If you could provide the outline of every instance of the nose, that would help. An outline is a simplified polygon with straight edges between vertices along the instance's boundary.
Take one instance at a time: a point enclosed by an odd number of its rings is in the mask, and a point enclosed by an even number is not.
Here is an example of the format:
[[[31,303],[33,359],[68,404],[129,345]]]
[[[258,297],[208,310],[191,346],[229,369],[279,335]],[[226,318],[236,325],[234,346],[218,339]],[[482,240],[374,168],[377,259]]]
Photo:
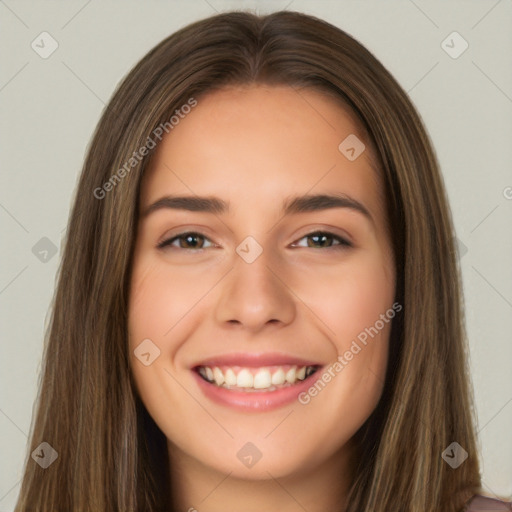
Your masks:
[[[268,324],[288,324],[292,322],[296,314],[296,306],[295,297],[283,274],[269,256],[270,251],[264,250],[257,259],[249,263],[235,253],[232,270],[226,275],[219,290],[220,297],[216,304],[215,315],[217,322],[224,324],[228,323],[241,325],[239,326],[254,333],[264,328]]]

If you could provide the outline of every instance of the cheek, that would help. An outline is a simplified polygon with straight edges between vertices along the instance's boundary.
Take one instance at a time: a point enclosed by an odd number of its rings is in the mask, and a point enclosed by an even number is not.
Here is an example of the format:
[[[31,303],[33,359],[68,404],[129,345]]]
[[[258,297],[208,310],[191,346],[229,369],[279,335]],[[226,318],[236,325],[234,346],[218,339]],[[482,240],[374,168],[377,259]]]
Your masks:
[[[172,329],[178,317],[176,310],[180,308],[184,302],[181,297],[177,299],[175,290],[180,288],[180,282],[172,281],[172,286],[169,285],[169,278],[159,265],[151,261],[140,259],[135,261],[132,276],[132,282],[128,313],[128,329],[130,357],[134,379],[146,405],[163,397],[158,396],[166,386],[169,376],[164,374],[165,369],[172,371],[172,355],[177,351],[177,344],[172,334]],[[145,366],[144,357],[137,358],[137,354],[144,354],[149,353],[149,364]]]
[[[172,267],[153,257],[135,257],[132,275],[132,282],[128,312],[128,328],[130,359],[134,378],[145,405],[154,404],[153,410],[158,417],[163,390],[174,390],[166,398],[166,403],[172,403],[176,406],[180,405],[176,397],[182,392],[179,384],[174,385],[172,377],[182,370],[182,362],[179,356],[181,348],[197,326],[197,312],[203,298],[214,285],[218,278],[208,267],[201,271]],[[134,355],[134,351],[142,353],[142,346],[148,347],[152,357],[153,353],[159,355],[147,367]]]
[[[388,356],[389,336],[393,319],[397,313],[392,307],[395,293],[394,273],[390,264],[384,266],[382,257],[376,253],[359,254],[345,264],[324,270],[313,280],[311,275],[302,283],[301,296],[308,297],[307,304],[320,321],[315,322],[324,330],[327,339],[332,343],[334,356],[332,363],[337,359],[341,366],[331,368],[332,378],[326,377],[332,384],[328,384],[335,396],[339,397],[337,414],[342,414],[345,409],[358,410],[362,418],[371,411],[379,399],[384,382]]]
[[[395,293],[394,274],[391,270],[391,266],[383,263],[382,255],[369,252],[355,254],[349,259],[338,265],[312,270],[303,269],[302,276],[297,282],[297,286],[300,291],[298,295],[305,298],[305,302],[322,322],[326,328],[326,334],[336,345],[339,351],[347,349],[350,341],[369,328],[373,326],[392,305]],[[379,322],[380,329],[384,330]]]
[[[170,353],[176,348],[172,331],[178,323],[183,321],[194,306],[198,302],[208,289],[208,279],[200,275],[172,270],[161,263],[140,261],[134,265],[134,270],[132,278],[132,290],[129,308],[129,327],[130,341],[132,349],[145,338],[150,338],[157,344],[162,352]]]
[[[189,275],[170,269],[155,259],[139,257],[135,259],[132,274],[132,282],[128,312],[128,330],[131,368],[138,392],[150,414],[164,430],[170,428],[167,424],[167,411],[171,409],[178,415],[188,414],[187,401],[182,400],[182,388],[175,382],[176,374],[175,356],[183,341],[173,334],[187,324],[187,314],[200,297],[202,286],[197,284],[198,280]],[[149,353],[150,364],[146,365],[133,352]],[[144,351],[140,350],[142,346],[146,347]]]

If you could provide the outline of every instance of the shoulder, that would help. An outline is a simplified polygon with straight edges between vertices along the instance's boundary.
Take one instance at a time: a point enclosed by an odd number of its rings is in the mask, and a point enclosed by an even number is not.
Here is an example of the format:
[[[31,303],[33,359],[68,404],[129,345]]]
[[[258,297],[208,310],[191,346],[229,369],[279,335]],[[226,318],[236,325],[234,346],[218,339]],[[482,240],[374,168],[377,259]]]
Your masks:
[[[507,502],[496,499],[483,496],[479,495],[475,495],[468,504],[464,512],[512,512],[512,502]]]

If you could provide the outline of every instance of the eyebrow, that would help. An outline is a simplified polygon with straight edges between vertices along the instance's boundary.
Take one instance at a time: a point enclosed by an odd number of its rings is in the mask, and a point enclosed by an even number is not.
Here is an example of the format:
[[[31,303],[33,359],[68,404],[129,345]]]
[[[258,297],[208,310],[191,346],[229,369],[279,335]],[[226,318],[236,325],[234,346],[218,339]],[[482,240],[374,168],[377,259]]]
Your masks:
[[[360,213],[373,222],[372,216],[367,208],[359,201],[345,194],[325,194],[294,196],[286,199],[283,204],[282,211],[283,215],[286,215],[319,211],[336,208],[346,208]],[[196,196],[166,196],[159,199],[150,205],[142,212],[141,217],[146,217],[156,211],[163,209],[174,209],[217,214],[222,214],[229,213],[230,209],[230,203],[216,197],[210,196],[206,197]]]

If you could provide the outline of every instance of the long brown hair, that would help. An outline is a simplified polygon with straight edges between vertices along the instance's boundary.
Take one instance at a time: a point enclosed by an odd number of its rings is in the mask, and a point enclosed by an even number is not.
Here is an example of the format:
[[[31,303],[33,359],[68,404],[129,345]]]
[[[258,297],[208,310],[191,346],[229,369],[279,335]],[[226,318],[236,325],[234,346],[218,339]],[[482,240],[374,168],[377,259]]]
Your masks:
[[[135,151],[144,146],[159,125],[168,122],[175,110],[206,93],[233,84],[289,85],[297,90],[306,87],[327,93],[347,107],[366,132],[385,182],[388,213],[397,271],[396,299],[404,309],[394,320],[391,333],[389,361],[383,395],[375,411],[357,433],[360,453],[346,512],[394,511],[420,512],[459,511],[473,494],[481,490],[471,391],[468,375],[465,329],[460,291],[460,275],[453,238],[453,226],[445,190],[431,142],[410,99],[382,64],[353,37],[324,21],[301,13],[284,11],[262,16],[241,12],[224,13],[193,23],[165,39],[140,60],[115,91],[94,133],[74,197],[44,351],[42,372],[17,511],[144,511],[171,510],[166,440],[140,401],[130,371],[127,329],[127,313],[132,258],[137,224],[140,181],[152,153],[125,167]],[[58,459],[44,470],[29,455],[44,440],[58,452]],[[470,454],[456,470],[444,461],[441,453],[455,440]]]

